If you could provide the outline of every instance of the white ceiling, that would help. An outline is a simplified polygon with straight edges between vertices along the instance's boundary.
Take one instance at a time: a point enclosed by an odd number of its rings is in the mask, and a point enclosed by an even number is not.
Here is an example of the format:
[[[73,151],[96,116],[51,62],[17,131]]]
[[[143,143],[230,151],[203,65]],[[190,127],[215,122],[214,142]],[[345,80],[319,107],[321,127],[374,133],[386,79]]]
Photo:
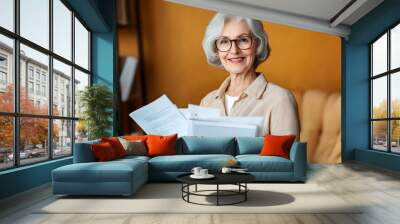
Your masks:
[[[378,5],[384,0],[166,0],[168,1],[191,6],[238,15],[245,16],[267,21],[296,27],[335,35],[343,37],[347,37],[351,31],[350,26]]]
[[[308,16],[314,18],[329,20],[338,12],[350,2],[350,0],[252,0],[248,1],[238,0],[226,0],[227,2],[238,3],[246,3],[246,4],[258,7],[267,8],[290,13],[304,16]]]

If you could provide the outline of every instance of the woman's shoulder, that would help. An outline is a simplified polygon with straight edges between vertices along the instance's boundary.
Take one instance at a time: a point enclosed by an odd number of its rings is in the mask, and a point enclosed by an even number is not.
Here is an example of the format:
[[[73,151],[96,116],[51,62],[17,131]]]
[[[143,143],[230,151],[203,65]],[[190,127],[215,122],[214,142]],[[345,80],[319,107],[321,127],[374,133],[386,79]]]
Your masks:
[[[202,99],[200,103],[201,106],[204,106],[208,104],[216,98],[218,91],[218,89],[214,90],[210,92],[205,96]]]
[[[273,96],[273,98],[277,99],[281,99],[281,100],[290,98],[294,98],[294,97],[291,91],[277,84],[270,82],[268,82],[267,87],[267,89],[265,93],[266,95]]]

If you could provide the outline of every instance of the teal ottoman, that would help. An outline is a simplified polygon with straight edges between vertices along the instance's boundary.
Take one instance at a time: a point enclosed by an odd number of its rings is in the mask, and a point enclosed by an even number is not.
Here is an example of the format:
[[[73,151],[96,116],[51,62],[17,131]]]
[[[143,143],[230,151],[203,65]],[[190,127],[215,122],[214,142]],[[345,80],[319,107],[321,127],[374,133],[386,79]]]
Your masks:
[[[53,185],[53,193],[56,194],[81,195],[131,195],[136,192],[139,188],[147,182],[148,178],[148,158],[143,156],[133,156],[114,161],[102,162],[76,163],[60,167],[52,171]]]

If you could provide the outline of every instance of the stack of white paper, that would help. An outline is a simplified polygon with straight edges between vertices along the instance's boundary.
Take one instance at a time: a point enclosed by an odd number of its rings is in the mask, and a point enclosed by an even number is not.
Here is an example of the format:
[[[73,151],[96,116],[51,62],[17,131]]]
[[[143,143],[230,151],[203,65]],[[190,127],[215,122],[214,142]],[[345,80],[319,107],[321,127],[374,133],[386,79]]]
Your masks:
[[[151,103],[138,109],[130,114],[130,117],[134,119],[139,126],[148,134],[163,135],[169,135],[177,133],[180,135],[185,135],[187,132],[187,119],[181,114],[176,106],[169,100],[167,96],[163,95],[163,96],[159,98]]]
[[[219,109],[202,107],[195,105],[191,105],[187,108],[179,109],[169,100],[167,96],[163,95],[163,96],[149,104],[131,113],[130,115],[144,131],[148,134],[165,135],[169,135],[177,133],[180,136],[188,136],[239,137],[250,137],[261,136],[264,119],[263,117],[232,117],[220,116],[220,112]]]

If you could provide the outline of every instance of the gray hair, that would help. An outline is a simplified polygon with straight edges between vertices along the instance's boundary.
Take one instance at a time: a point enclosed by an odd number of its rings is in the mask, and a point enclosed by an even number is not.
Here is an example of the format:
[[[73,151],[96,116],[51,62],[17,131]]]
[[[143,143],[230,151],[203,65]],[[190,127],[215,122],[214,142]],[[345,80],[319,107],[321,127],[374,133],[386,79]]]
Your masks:
[[[212,19],[208,25],[205,34],[202,44],[203,49],[207,58],[208,63],[217,67],[222,67],[221,61],[219,59],[215,45],[216,40],[222,32],[224,26],[226,22],[232,19],[246,22],[246,23],[257,40],[259,45],[258,46],[256,52],[255,68],[267,59],[270,53],[270,49],[269,47],[267,33],[265,32],[261,21],[249,18],[242,17],[220,13],[217,13]]]

